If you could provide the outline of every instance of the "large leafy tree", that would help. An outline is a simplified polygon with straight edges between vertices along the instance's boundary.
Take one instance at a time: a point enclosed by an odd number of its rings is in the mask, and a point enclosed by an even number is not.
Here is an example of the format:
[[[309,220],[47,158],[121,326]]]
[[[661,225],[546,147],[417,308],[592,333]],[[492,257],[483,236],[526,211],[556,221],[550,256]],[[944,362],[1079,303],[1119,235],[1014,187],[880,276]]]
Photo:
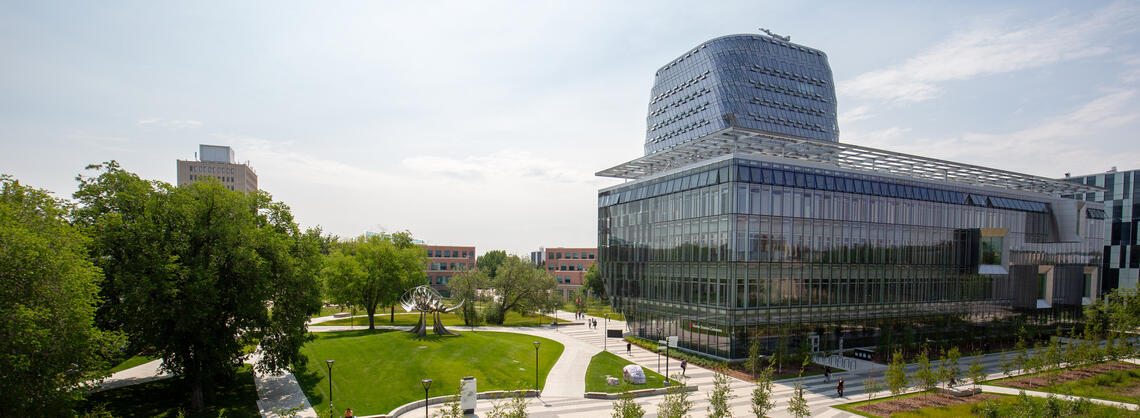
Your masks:
[[[413,244],[408,233],[366,236],[344,243],[339,250],[332,255],[322,273],[328,292],[337,302],[362,308],[368,313],[369,329],[375,329],[374,316],[379,306],[391,306],[393,310],[401,295],[409,288],[427,283],[423,269],[425,258],[423,249]]]
[[[523,313],[537,312],[552,309],[559,301],[553,296],[557,285],[552,275],[543,270],[532,267],[529,262],[513,255],[505,258],[497,270],[497,275],[489,280],[488,286],[494,294],[497,304],[487,317],[488,322],[501,325],[507,312],[512,311]]]
[[[478,325],[479,321],[478,313],[475,309],[475,303],[478,299],[479,291],[489,280],[481,270],[476,269],[462,272],[450,280],[447,284],[452,299],[462,303],[461,310],[464,321],[464,325]]]
[[[592,264],[583,277],[583,285],[582,287],[600,299],[606,299],[607,296],[604,285],[603,280],[596,264]]]
[[[485,273],[490,278],[495,278],[497,274],[499,266],[502,265],[507,256],[506,252],[503,250],[492,250],[477,258],[476,263],[476,267]]]
[[[98,298],[97,285],[102,273],[88,258],[86,246],[90,241],[67,220],[67,205],[44,191],[24,186],[7,176],[0,176],[0,284],[0,310],[4,317],[0,324],[0,416],[68,415],[69,402],[82,394],[79,386],[102,368],[100,360],[118,347],[122,340],[118,333],[101,331],[93,322]]]
[[[273,201],[265,192],[244,193],[229,190],[216,181],[204,181],[177,188],[165,183],[144,181],[112,162],[88,167],[100,173],[93,177],[79,177],[80,188],[74,195],[80,205],[75,218],[94,238],[91,254],[107,275],[101,295],[106,305],[99,318],[104,326],[123,330],[138,347],[163,357],[163,368],[182,376],[189,387],[191,408],[200,412],[213,393],[205,391],[217,380],[231,378],[246,357],[245,347],[257,344],[262,358],[256,367],[265,372],[279,370],[302,360],[298,350],[309,337],[304,322],[320,308],[320,287],[315,278],[321,266],[319,230],[300,231],[286,205]]]

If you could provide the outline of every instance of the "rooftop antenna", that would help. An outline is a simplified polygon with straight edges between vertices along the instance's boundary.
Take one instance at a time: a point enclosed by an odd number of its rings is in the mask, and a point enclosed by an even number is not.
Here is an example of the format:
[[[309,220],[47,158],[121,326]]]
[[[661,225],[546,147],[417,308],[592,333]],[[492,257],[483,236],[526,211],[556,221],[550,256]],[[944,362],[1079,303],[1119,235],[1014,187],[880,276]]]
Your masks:
[[[786,42],[790,42],[790,36],[782,36],[775,33],[768,29],[764,28],[760,28],[759,30],[764,33],[774,38],[779,39]]]

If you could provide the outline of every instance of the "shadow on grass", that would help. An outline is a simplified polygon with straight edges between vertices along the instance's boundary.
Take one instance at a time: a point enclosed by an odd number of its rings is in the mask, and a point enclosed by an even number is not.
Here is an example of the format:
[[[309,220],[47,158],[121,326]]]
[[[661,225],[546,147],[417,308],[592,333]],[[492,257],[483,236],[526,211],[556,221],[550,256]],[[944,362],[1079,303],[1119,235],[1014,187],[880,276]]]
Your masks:
[[[252,372],[249,366],[243,366],[230,381],[220,376],[217,383],[206,388],[207,410],[201,413],[189,413],[189,388],[181,378],[172,378],[108,390],[88,395],[87,400],[77,409],[82,413],[101,406],[115,417],[176,417],[180,409],[187,411],[187,417],[259,417],[260,413],[256,404],[257,394]]]
[[[323,405],[327,404],[327,399],[323,399],[323,394],[315,388],[321,381],[325,374],[323,374],[311,369],[305,368],[303,373],[299,373],[296,369],[294,375],[303,391],[308,397],[309,405]]]
[[[384,329],[369,330],[364,329],[362,330],[353,330],[330,332],[313,333],[317,336],[317,339],[324,340],[334,340],[344,338],[358,337],[376,334],[383,334],[393,332],[399,332],[398,330]]]

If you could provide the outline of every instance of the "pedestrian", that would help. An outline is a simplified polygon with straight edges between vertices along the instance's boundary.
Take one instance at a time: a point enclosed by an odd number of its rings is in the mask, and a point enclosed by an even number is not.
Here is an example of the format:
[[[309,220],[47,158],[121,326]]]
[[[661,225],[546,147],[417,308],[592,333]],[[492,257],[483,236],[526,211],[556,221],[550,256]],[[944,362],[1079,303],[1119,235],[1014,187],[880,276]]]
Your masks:
[[[837,389],[838,395],[839,397],[843,397],[844,387],[844,381],[842,377],[841,377],[838,382]]]
[[[825,366],[824,374],[825,378],[825,382],[828,382],[829,384],[830,380],[831,370],[829,366]]]
[[[349,408],[345,410],[344,415],[345,418],[353,418],[354,416],[353,410],[350,408]]]
[[[687,366],[687,359],[682,359],[680,367],[681,367],[682,371],[682,376],[684,377],[686,372]]]
[[[631,355],[631,349],[632,345],[631,342],[627,342],[627,354]]]

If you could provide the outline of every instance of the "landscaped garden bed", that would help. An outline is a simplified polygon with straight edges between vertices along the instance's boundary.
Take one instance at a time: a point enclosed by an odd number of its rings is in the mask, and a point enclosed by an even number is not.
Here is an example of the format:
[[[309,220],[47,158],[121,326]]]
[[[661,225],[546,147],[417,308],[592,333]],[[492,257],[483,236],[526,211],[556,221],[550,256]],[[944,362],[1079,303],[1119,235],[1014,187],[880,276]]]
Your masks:
[[[606,377],[611,376],[622,379],[622,371],[625,366],[633,363],[610,352],[604,351],[594,356],[591,360],[587,369],[585,387],[586,392],[596,392],[617,393],[623,390],[622,385],[610,385],[606,383]],[[631,385],[625,390],[632,390],[664,387],[665,377],[643,366],[646,377],[646,384],[638,385]],[[676,366],[675,371],[680,374],[680,368]],[[671,384],[681,384],[673,380]]]
[[[1047,372],[1000,380],[993,383],[1001,386],[1102,399],[1121,402],[1136,403],[1140,400],[1140,366],[1123,362],[1110,362],[1053,372]]]
[[[958,397],[941,393],[924,393],[922,394],[910,394],[895,398],[888,398],[873,400],[869,403],[865,401],[842,405],[840,409],[871,416],[900,416],[897,414],[926,409],[933,410],[943,409],[948,410],[964,410],[967,415],[947,415],[951,416],[969,416],[970,408],[975,404],[992,399],[1000,399],[1001,395],[988,394],[984,393],[966,397]]]

